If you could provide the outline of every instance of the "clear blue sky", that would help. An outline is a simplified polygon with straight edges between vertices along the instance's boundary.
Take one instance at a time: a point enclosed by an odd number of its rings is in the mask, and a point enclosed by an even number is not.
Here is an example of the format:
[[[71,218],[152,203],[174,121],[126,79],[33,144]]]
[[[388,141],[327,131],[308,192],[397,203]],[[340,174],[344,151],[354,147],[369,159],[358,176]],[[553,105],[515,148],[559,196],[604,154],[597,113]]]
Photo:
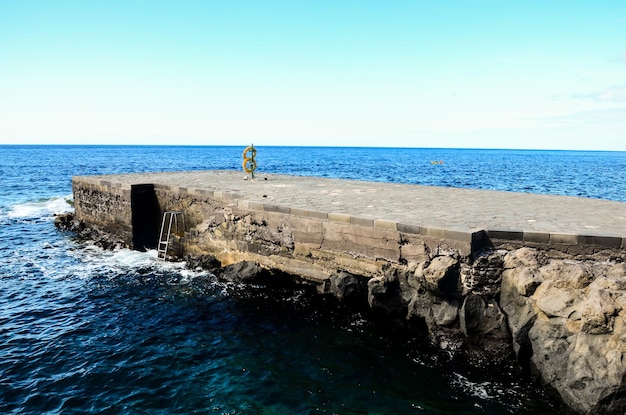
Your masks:
[[[545,0],[327,1],[151,0],[0,0],[0,144],[21,143],[131,144],[288,145],[521,148],[626,150],[626,0]]]

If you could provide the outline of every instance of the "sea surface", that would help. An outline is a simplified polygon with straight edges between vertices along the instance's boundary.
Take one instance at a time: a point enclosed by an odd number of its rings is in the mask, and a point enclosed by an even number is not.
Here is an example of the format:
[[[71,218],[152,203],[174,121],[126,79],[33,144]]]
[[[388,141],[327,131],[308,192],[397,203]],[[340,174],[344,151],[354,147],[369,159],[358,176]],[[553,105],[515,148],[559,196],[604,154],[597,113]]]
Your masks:
[[[488,372],[470,368],[456,357],[433,349],[426,343],[356,311],[343,308],[306,290],[288,291],[239,286],[218,281],[212,274],[186,268],[182,263],[158,263],[155,252],[105,251],[54,228],[53,214],[72,211],[71,176],[80,175],[211,169],[241,169],[243,147],[89,146],[0,146],[0,414],[76,413],[157,414],[558,414],[554,400],[511,367]],[[424,149],[258,147],[258,173],[277,173],[566,195],[626,201],[626,152],[599,152]]]

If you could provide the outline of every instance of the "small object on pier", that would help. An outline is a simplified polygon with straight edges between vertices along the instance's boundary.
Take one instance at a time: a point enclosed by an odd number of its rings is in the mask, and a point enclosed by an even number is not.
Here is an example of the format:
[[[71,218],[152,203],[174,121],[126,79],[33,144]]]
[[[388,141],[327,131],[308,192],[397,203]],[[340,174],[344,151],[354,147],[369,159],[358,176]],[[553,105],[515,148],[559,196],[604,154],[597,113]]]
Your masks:
[[[170,249],[172,234],[178,237],[184,236],[185,226],[184,216],[182,212],[174,211],[166,211],[163,216],[157,251],[157,258],[166,261],[168,258],[168,254],[171,249]]]
[[[256,158],[256,150],[253,144],[251,146],[247,147],[244,151],[242,156],[243,160],[242,166],[244,171],[251,174],[251,178],[254,179],[255,177],[255,171],[257,167]]]

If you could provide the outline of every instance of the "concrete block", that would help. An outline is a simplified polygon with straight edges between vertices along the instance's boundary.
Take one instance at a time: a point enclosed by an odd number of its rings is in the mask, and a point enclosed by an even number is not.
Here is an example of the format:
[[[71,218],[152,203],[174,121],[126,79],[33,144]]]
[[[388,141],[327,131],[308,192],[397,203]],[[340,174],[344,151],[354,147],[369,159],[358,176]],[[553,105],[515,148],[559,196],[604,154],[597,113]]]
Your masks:
[[[291,208],[289,207],[273,204],[269,204],[265,203],[264,205],[263,203],[263,210],[269,212],[274,212],[286,214],[290,214],[291,212]]]
[[[363,253],[366,251],[374,249],[393,250],[399,253],[399,236],[397,232],[380,230],[378,229],[351,225],[335,222],[323,222],[323,241],[322,246],[329,249],[346,252]]]
[[[574,234],[554,233],[550,233],[550,243],[566,244],[575,245],[577,244],[577,238],[578,236]]]
[[[593,236],[577,235],[577,245],[595,245],[599,246],[616,248],[620,248],[622,244],[622,237],[600,236]]]
[[[541,232],[530,232],[524,231],[523,234],[523,239],[521,239],[525,242],[540,243],[548,244],[550,241],[550,235],[549,233]]]
[[[374,220],[372,219],[363,218],[359,217],[351,216],[350,219],[350,223],[356,225],[368,227],[374,227]]]
[[[414,243],[410,244],[402,245],[400,247],[401,258],[410,261],[421,262],[429,259],[429,254],[427,246],[423,243]]]
[[[252,201],[248,201],[248,208],[249,210],[262,211],[264,210],[264,204],[260,202]]]
[[[213,198],[214,196],[214,192],[210,190],[202,189],[196,189],[196,190],[195,194],[202,197],[209,198]]]
[[[488,229],[487,234],[490,239],[495,239],[511,241],[523,241],[524,237],[524,233],[522,230],[504,229],[499,229]]]
[[[374,241],[372,246],[377,246],[382,243],[393,241],[393,243],[399,243],[399,235],[397,232],[379,229],[371,227],[353,226],[355,225],[338,222],[323,222],[323,230],[325,239],[340,241],[349,240],[355,243],[367,243],[362,241],[370,240]]]
[[[322,243],[323,237],[321,226],[317,229],[314,227],[307,227],[297,228],[292,231],[292,235],[294,242],[301,243],[310,243],[317,244],[318,248],[321,243]]]
[[[328,213],[328,219],[335,222],[350,223],[351,221],[351,216],[347,214],[339,213]]]
[[[305,217],[309,216],[309,211],[305,209],[291,207],[291,213],[292,215]]]
[[[471,243],[472,242],[472,238],[473,232],[465,231],[460,231],[444,229],[444,238],[459,241]]]
[[[294,256],[298,257],[299,256],[305,257],[310,256],[311,252],[312,249],[319,248],[319,247],[314,244],[298,242],[294,242],[294,248],[293,252]]]
[[[250,201],[246,200],[238,200],[237,202],[237,206],[238,208],[247,210],[250,209]]]
[[[376,219],[372,222],[374,223],[374,227],[378,229],[382,229],[396,231],[397,229],[397,223],[393,221],[382,219]]]
[[[326,220],[328,219],[328,213],[320,211],[310,210],[309,210],[307,216],[312,218]]]
[[[397,230],[400,232],[412,234],[416,234],[417,235],[421,233],[421,227],[416,225],[412,225],[400,223],[397,223]]]
[[[420,234],[425,236],[444,239],[445,237],[445,230],[443,229],[428,227],[420,227]]]

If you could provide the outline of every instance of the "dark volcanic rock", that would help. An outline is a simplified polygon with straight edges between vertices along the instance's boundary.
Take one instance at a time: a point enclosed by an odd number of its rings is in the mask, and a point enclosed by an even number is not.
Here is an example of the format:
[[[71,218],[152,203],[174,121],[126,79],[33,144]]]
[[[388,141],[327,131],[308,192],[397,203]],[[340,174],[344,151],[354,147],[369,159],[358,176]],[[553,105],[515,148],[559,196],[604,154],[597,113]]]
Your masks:
[[[87,227],[82,221],[76,220],[73,213],[67,213],[63,214],[55,215],[55,225],[59,230],[64,231],[74,232],[77,238],[84,241],[90,241],[95,245],[103,249],[108,250],[119,248],[128,248],[127,244],[119,238],[108,232],[101,230],[95,226]]]

